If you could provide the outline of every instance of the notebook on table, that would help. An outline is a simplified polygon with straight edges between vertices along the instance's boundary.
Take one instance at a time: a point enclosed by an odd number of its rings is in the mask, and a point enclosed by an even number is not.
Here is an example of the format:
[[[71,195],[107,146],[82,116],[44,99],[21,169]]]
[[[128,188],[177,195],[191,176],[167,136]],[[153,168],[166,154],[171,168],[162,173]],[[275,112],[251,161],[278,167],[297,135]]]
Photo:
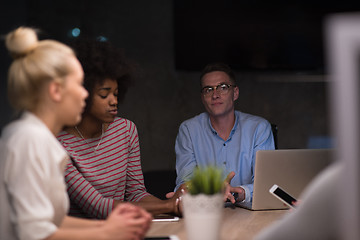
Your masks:
[[[283,150],[259,150],[256,154],[253,195],[253,199],[251,203],[237,203],[237,206],[253,210],[264,210],[285,209],[289,208],[271,194],[269,193],[269,189],[275,184],[276,184],[289,193],[289,194],[298,199],[304,189],[316,175],[332,163],[334,150],[332,149],[285,149]]]

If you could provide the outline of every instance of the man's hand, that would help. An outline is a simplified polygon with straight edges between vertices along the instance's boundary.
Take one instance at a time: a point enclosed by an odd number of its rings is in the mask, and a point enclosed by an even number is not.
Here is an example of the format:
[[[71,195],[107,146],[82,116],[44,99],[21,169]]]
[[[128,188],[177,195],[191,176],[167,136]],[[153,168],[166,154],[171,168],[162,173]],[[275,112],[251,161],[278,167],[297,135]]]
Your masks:
[[[224,194],[224,201],[230,200],[229,201],[234,204],[236,202],[243,201],[245,198],[245,192],[243,188],[239,187],[233,187],[230,185],[231,181],[235,175],[235,171],[234,173],[233,171],[229,173],[224,182],[225,193]],[[238,194],[238,198],[236,199],[234,198],[233,193],[237,193]]]
[[[178,196],[180,196],[184,193],[187,192],[187,188],[185,183],[184,183],[181,185],[180,186],[176,193],[179,193]],[[173,197],[174,197],[175,193],[176,192],[170,192],[166,194],[166,198],[169,199]],[[181,190],[182,189],[184,190]],[[180,192],[179,191],[180,189]]]
[[[172,198],[175,194],[175,192],[170,192],[166,194],[166,198],[168,199]]]
[[[181,185],[176,192],[170,192],[166,194],[166,197],[170,200],[176,201],[175,202],[174,209],[174,213],[180,216],[182,215],[182,211],[181,196],[185,193],[187,192],[187,188],[185,183]]]

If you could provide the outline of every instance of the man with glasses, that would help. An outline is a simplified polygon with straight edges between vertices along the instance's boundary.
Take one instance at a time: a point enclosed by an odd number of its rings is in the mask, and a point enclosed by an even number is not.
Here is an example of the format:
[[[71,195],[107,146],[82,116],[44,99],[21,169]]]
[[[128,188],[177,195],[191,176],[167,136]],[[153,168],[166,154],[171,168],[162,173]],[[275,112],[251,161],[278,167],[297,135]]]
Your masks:
[[[263,150],[274,149],[274,141],[270,123],[266,120],[260,117],[234,110],[235,101],[239,98],[239,89],[236,84],[235,79],[235,75],[227,64],[218,63],[206,65],[200,77],[201,91],[201,98],[205,108],[206,112],[185,121],[180,125],[175,147],[176,155],[176,163],[177,177],[176,181],[177,189],[188,180],[196,166],[204,166],[211,165],[223,168],[228,176],[226,181],[232,185],[227,188],[224,199],[229,199],[233,204],[237,201],[243,201],[248,202],[252,200],[254,174],[255,160],[255,154],[257,150]]]

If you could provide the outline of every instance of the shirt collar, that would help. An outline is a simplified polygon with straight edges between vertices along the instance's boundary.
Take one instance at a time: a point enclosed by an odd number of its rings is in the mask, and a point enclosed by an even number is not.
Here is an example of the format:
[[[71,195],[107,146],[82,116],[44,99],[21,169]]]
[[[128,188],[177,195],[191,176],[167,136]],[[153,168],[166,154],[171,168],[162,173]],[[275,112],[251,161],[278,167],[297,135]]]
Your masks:
[[[238,115],[236,114],[236,110],[234,113],[235,115],[235,122],[230,134],[229,139],[231,139],[231,138],[235,132],[237,128],[239,119]],[[207,112],[207,119],[208,125],[210,129],[213,133],[213,134],[218,135],[216,131],[212,126],[209,115]]]

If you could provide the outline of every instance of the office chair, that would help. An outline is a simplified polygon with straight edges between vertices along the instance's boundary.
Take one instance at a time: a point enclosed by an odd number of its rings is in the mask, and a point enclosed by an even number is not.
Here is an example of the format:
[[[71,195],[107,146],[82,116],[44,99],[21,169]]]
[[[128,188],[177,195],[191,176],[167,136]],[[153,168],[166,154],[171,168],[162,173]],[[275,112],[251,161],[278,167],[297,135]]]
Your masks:
[[[278,133],[278,128],[276,124],[271,124],[272,131],[274,139],[275,147],[275,149],[278,149],[278,135],[277,137]]]

